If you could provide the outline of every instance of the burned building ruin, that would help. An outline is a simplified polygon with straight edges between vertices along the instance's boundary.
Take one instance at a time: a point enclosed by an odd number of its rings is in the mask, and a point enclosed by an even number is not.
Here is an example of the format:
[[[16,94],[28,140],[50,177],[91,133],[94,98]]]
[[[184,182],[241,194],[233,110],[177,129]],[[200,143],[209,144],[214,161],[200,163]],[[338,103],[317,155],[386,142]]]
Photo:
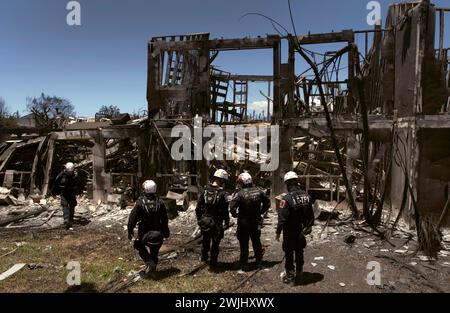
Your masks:
[[[133,120],[74,122],[49,133],[42,133],[34,127],[2,127],[0,151],[0,181],[5,188],[16,187],[31,195],[48,195],[54,177],[62,167],[65,156],[69,155],[84,176],[87,194],[96,202],[116,201],[117,189],[131,188],[138,192],[140,184],[148,177],[155,177],[159,183],[161,193],[183,205],[184,198],[195,198],[199,187],[205,184],[214,168],[221,167],[236,175],[243,169],[249,170],[262,186],[269,189],[273,200],[283,191],[282,177],[286,171],[293,169],[300,174],[303,187],[318,199],[340,202],[344,198],[356,211],[355,200],[361,200],[364,212],[371,212],[375,216],[388,207],[401,214],[411,225],[417,216],[427,216],[449,227],[450,214],[442,214],[450,195],[450,63],[449,48],[444,47],[445,18],[450,8],[438,8],[427,0],[390,5],[385,25],[368,30],[345,30],[338,32],[315,34],[281,34],[250,38],[210,39],[209,33],[154,37],[148,43],[148,79],[147,86],[148,116]],[[273,173],[260,171],[258,165],[247,160],[227,161],[174,161],[171,157],[171,129],[178,124],[194,129],[193,118],[197,116],[202,117],[204,125],[257,125],[264,127],[279,125],[280,167]],[[251,50],[272,49],[273,63],[272,75],[267,76],[227,72],[215,66],[214,60],[223,51]],[[248,91],[251,82],[260,82],[267,85],[267,110],[265,116],[257,117],[249,112]],[[303,60],[305,51],[314,62],[307,75],[296,73],[296,62]],[[340,44],[341,50],[313,55],[309,49],[322,44]],[[282,63],[282,47],[287,47],[287,63]],[[15,197],[3,198],[2,202],[16,201]],[[357,46],[357,37],[363,40],[364,46]],[[237,147],[230,147],[234,154]]]

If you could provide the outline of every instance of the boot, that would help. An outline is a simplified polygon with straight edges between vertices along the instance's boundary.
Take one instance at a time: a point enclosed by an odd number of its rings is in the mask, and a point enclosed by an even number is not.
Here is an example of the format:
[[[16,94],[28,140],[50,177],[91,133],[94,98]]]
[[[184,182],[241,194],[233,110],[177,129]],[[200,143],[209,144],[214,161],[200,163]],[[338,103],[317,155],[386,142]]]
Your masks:
[[[156,265],[151,262],[146,262],[146,266],[141,276],[143,279],[147,279],[156,269]]]
[[[287,272],[283,278],[283,282],[291,287],[295,286],[295,276],[293,272]]]
[[[206,263],[208,262],[208,254],[202,253],[201,260],[201,262]]]
[[[239,264],[239,268],[243,271],[247,271],[249,270],[249,266],[247,261],[241,260],[240,260],[238,264]]]
[[[298,284],[301,284],[303,281],[303,269],[301,269],[303,268],[299,269],[296,271],[296,275],[295,279]]]
[[[63,224],[66,230],[69,230],[72,226],[72,222],[71,224],[70,220],[64,220]]]
[[[217,259],[215,259],[211,258],[209,265],[210,265],[210,268],[214,268],[217,267],[218,262]]]

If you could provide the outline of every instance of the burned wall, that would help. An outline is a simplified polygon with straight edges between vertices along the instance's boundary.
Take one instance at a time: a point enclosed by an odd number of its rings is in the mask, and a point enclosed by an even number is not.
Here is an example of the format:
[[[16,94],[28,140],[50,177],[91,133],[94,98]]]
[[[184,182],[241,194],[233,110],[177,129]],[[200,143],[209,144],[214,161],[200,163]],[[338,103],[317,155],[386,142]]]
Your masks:
[[[384,78],[383,89],[385,104],[385,111],[389,113],[393,109],[390,100],[390,95],[394,92],[394,107],[398,112],[398,116],[403,117],[418,114],[437,114],[447,99],[448,93],[445,83],[440,74],[439,62],[436,58],[435,53],[436,9],[433,5],[423,2],[412,7],[404,7],[400,10],[398,5],[391,7],[386,27],[394,27],[394,32],[386,34],[383,47],[384,67]],[[389,88],[394,76],[395,78],[394,89]]]
[[[197,114],[202,115],[209,114],[209,51],[206,46],[209,38],[209,33],[201,34],[160,37],[155,37],[150,41],[148,49],[148,74],[147,89],[148,111],[151,118],[160,112],[164,117],[173,118],[184,117],[189,118]]]
[[[414,124],[404,123],[400,123],[398,127],[394,129],[393,156],[393,161],[391,171],[391,181],[390,204],[395,212],[402,210],[403,216],[408,223],[412,222],[413,210],[410,192],[409,192],[407,183],[409,182],[414,192],[416,185],[416,166],[418,153],[415,153],[416,149],[416,133]]]
[[[419,209],[437,221],[441,214],[449,194],[450,174],[450,129],[421,129],[418,134],[420,154],[419,169],[418,196],[418,200]],[[448,214],[442,225],[450,225],[450,214]]]

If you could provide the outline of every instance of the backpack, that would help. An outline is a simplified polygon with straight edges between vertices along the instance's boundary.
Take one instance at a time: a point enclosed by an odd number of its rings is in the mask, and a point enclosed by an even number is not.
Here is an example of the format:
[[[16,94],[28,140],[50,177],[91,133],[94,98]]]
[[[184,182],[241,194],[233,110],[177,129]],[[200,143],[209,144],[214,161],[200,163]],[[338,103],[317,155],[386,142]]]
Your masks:
[[[219,190],[209,189],[209,188],[205,190],[203,194],[205,203],[207,205],[213,205],[217,202]]]
[[[200,227],[203,232],[209,232],[213,227],[214,229],[215,224],[213,216],[212,217],[213,213],[212,208],[213,210],[214,206],[218,201],[219,195],[219,190],[217,189],[208,188],[204,190],[203,194],[205,206],[203,215],[202,216],[198,222],[199,227]]]
[[[261,198],[260,200],[261,191],[258,188],[254,187],[253,188],[243,189],[242,192],[242,198],[244,203],[248,205],[258,202],[260,202]]]
[[[241,194],[242,204],[241,204],[239,209],[242,213],[242,215],[247,216],[253,216],[258,217],[261,213],[261,190],[256,187],[252,187],[254,188],[250,188],[241,190]]]
[[[295,212],[301,219],[302,223],[308,223],[311,218],[311,212],[307,211],[310,207],[310,200],[311,202],[309,195],[302,192],[296,191],[289,193],[289,197],[290,196],[294,206],[292,208]],[[310,226],[313,226],[311,225],[304,225],[301,227],[306,227],[305,232],[306,233],[310,233],[311,231]],[[312,214],[312,223],[314,218]]]
[[[140,199],[142,203],[144,210],[148,219],[151,219],[159,210],[159,199],[152,200],[145,197],[141,197]]]

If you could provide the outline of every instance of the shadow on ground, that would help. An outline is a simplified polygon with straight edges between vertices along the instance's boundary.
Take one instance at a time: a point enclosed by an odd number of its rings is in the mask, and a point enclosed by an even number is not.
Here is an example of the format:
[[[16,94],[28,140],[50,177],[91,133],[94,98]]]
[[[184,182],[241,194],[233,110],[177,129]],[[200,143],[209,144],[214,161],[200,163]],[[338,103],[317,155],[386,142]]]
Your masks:
[[[216,273],[223,273],[229,271],[236,271],[243,270],[244,272],[248,272],[253,271],[258,269],[256,263],[250,263],[246,266],[243,268],[239,264],[238,262],[219,262],[214,268],[210,268],[210,271]],[[274,261],[263,261],[262,264],[262,269],[271,268],[281,263],[281,261],[276,262]]]
[[[97,293],[99,292],[97,289],[96,285],[92,283],[82,283],[81,285],[75,286],[70,286],[63,292],[66,293]]]
[[[181,272],[180,269],[173,267],[168,268],[163,270],[159,270],[150,274],[148,278],[144,279],[147,280],[159,281],[178,274]]]
[[[76,225],[84,226],[88,225],[91,221],[89,219],[82,217],[78,217],[74,219],[73,224]]]
[[[301,286],[305,286],[319,282],[323,280],[324,279],[324,275],[319,273],[314,273],[304,272],[303,275],[301,282],[300,281],[297,285]]]

